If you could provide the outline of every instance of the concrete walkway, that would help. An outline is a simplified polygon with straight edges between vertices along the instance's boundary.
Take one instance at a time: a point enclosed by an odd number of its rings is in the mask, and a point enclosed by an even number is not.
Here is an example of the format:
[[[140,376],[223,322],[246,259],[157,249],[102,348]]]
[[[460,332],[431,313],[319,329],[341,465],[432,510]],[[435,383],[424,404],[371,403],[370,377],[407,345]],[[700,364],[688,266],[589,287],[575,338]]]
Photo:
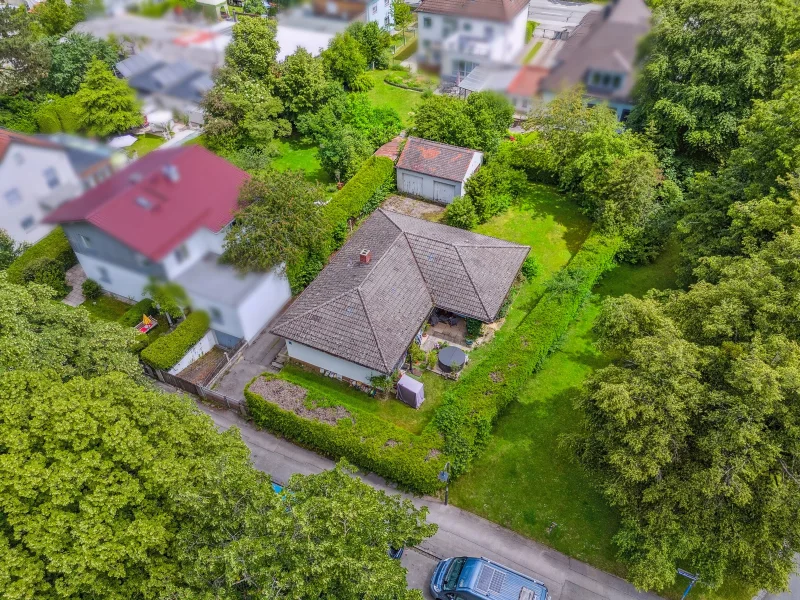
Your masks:
[[[429,506],[429,520],[440,525],[437,534],[415,549],[408,549],[401,562],[408,570],[408,586],[423,590],[425,597],[429,599],[428,582],[439,559],[454,556],[485,556],[543,581],[554,600],[657,600],[658,596],[637,592],[633,586],[621,579],[573,559],[472,514],[428,497],[420,498],[403,495],[412,499],[417,506]],[[199,408],[210,416],[222,431],[234,426],[239,428],[243,439],[250,449],[255,467],[271,475],[276,482],[284,484],[293,473],[314,474],[333,467],[334,462],[264,431],[257,430],[253,425],[232,412],[199,404]],[[383,480],[371,474],[361,477],[364,481],[376,488],[392,493],[398,493]]]
[[[266,371],[274,371],[271,365],[284,344],[282,339],[268,332],[269,324],[244,350],[237,361],[229,367],[227,371],[214,386],[214,390],[236,399],[244,400],[243,390],[247,383],[256,376]]]
[[[82,289],[82,284],[88,278],[80,264],[76,264],[67,271],[65,277],[67,285],[72,288],[68,294],[63,300],[63,303],[75,307],[83,303],[85,300]]]

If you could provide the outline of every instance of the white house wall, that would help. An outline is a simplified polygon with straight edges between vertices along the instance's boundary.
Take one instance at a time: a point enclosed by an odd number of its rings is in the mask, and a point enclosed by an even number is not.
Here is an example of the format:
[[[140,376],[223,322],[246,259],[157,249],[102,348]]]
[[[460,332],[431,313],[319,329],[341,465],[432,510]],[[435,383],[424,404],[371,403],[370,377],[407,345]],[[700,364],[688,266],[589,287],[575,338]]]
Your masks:
[[[213,332],[210,328],[200,341],[191,347],[178,363],[169,370],[170,374],[176,375],[207,353],[216,345],[216,339]]]
[[[193,309],[206,311],[210,316],[213,309],[219,310],[220,320],[211,321],[211,328],[239,339],[244,337],[244,330],[240,321],[236,307],[225,305],[219,302],[210,300],[199,294],[192,292],[190,295],[191,304]]]
[[[144,297],[142,291],[148,283],[148,277],[141,273],[135,272],[105,261],[76,252],[76,255],[88,278],[95,280],[106,290],[116,295],[136,301],[140,300]],[[108,277],[104,280],[102,268],[106,271]]]
[[[368,3],[366,9],[366,18],[367,22],[376,22],[381,28],[390,29],[393,24],[393,21],[391,17],[391,0],[373,0]]]
[[[200,260],[208,253],[222,254],[225,234],[225,230],[216,233],[204,228],[198,230],[183,243],[188,251],[188,255],[179,263],[176,257],[176,252],[177,248],[173,250],[162,259],[161,263],[166,271],[166,275],[169,280],[173,280]]]
[[[73,198],[82,193],[83,185],[80,178],[72,166],[65,151],[58,149],[35,147],[24,144],[12,142],[0,164],[0,228],[5,229],[15,241],[34,243],[43,237],[54,228],[40,223],[49,211],[42,204],[52,210],[68,199]],[[58,176],[59,185],[52,189],[48,186],[44,173],[47,168],[53,168]],[[11,204],[6,195],[15,189],[22,201]],[[22,222],[29,217],[33,218],[34,226],[26,229],[22,226]]]
[[[239,304],[238,315],[243,331],[243,337],[248,341],[252,340],[279,312],[291,298],[291,289],[287,278],[274,270],[265,276],[263,280],[244,301]]]
[[[370,377],[383,375],[376,371],[296,342],[287,339],[287,350],[290,357],[297,360],[316,366],[322,369],[365,384],[370,385]]]

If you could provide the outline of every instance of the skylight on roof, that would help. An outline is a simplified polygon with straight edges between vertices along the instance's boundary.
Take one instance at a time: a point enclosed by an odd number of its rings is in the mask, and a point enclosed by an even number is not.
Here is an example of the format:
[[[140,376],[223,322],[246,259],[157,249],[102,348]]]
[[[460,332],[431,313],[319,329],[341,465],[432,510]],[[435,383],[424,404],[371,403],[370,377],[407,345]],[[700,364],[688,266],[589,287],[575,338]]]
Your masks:
[[[153,203],[148,199],[142,196],[138,196],[135,201],[137,205],[147,210],[152,210],[154,207]]]

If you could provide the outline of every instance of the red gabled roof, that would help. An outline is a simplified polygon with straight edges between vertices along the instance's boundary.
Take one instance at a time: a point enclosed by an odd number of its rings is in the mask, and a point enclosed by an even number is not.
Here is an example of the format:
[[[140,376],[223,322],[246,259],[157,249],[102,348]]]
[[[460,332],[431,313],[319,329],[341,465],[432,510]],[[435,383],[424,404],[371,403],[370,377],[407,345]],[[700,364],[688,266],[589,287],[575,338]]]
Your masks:
[[[46,148],[55,149],[63,149],[59,145],[48,140],[42,139],[5,129],[0,129],[0,160],[2,160],[7,150],[13,143],[17,143]]]
[[[549,73],[549,70],[540,66],[523,66],[519,71],[509,85],[507,91],[511,95],[520,96],[529,98],[538,94],[540,83]]]
[[[409,136],[397,163],[397,168],[425,174],[453,181],[462,182],[466,176],[474,156],[482,153],[472,149],[454,146],[425,139]]]
[[[202,227],[217,233],[230,222],[236,209],[239,189],[249,176],[243,171],[200,146],[187,146],[151,152],[77,198],[62,205],[46,217],[46,223],[89,222],[116,239],[154,261],[158,261]],[[165,173],[165,166],[177,169],[178,180],[173,182]]]

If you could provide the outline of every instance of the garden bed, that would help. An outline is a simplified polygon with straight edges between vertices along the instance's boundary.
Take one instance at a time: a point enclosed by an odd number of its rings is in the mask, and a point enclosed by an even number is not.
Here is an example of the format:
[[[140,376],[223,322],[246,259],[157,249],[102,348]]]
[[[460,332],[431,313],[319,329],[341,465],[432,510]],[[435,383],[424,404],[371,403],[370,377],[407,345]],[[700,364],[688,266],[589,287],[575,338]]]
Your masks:
[[[289,411],[302,418],[316,421],[334,426],[342,419],[352,419],[350,412],[341,406],[320,407],[313,402],[306,402],[308,391],[302,387],[281,379],[267,379],[262,376],[250,384],[250,390],[283,409]]]
[[[384,78],[384,83],[404,89],[411,90],[418,92],[422,92],[435,89],[438,85],[438,80],[431,76],[423,74],[416,74],[403,70],[392,70]]]

